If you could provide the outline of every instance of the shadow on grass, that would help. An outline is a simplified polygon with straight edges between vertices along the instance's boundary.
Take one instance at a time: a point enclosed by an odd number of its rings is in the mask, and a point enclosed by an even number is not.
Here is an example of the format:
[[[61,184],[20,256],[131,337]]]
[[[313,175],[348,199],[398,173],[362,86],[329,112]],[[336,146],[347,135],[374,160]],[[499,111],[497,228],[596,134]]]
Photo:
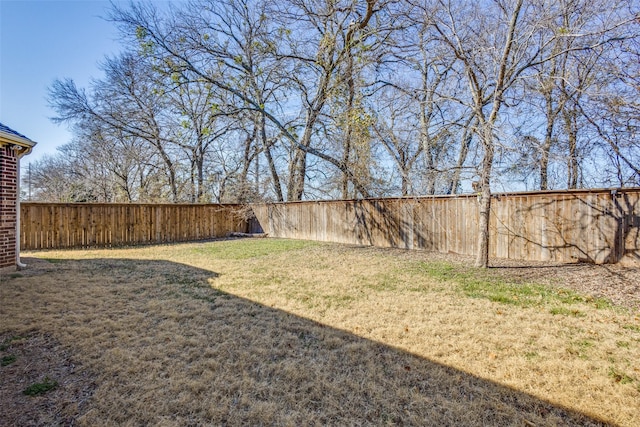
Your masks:
[[[18,307],[14,311],[0,308],[0,314],[10,320],[0,330],[25,322],[38,312],[38,328],[55,335],[75,352],[75,358],[93,372],[97,390],[80,421],[86,424],[251,425],[602,425],[601,421],[473,375],[295,315],[212,289],[206,280],[215,280],[216,273],[172,262],[115,259],[69,260],[54,264],[32,259],[25,276],[4,283],[0,294]],[[19,309],[21,303],[30,309]]]

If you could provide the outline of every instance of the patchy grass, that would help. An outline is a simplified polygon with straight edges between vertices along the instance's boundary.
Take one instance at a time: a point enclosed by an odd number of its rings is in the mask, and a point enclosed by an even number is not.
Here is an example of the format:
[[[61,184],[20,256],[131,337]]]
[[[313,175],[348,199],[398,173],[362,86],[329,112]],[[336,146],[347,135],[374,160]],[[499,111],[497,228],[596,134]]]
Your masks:
[[[13,363],[17,360],[17,357],[14,355],[8,355],[1,358],[0,359],[0,366],[5,367],[3,366],[7,366]]]
[[[307,248],[317,246],[317,243],[309,241],[295,240],[269,239],[257,239],[250,244],[252,245],[247,245],[245,240],[240,239],[227,241],[224,245],[209,244],[211,245],[200,245],[193,249],[194,254],[212,257],[223,260],[244,260],[254,258],[267,257],[293,251]]]
[[[20,336],[13,336],[3,341],[0,345],[0,351],[5,351],[10,348],[13,343],[20,341],[25,339],[26,337],[22,336],[18,335]]]
[[[639,332],[640,334],[640,325],[632,324],[627,324],[622,326],[623,328],[624,329],[630,331]]]
[[[14,398],[0,408],[0,419],[31,425],[34,419],[16,416],[33,410],[35,400],[20,395],[25,384],[42,383],[42,377],[56,378],[59,387],[37,399],[49,399],[42,410],[49,414],[44,424],[105,425],[221,425],[599,425],[603,423],[632,426],[640,424],[640,320],[637,313],[558,287],[545,286],[452,262],[429,261],[429,253],[401,257],[402,252],[277,239],[250,239],[109,250],[57,251],[23,254],[29,265],[22,276],[2,283],[0,313],[0,337],[11,351],[23,349],[16,362],[4,368],[0,394]]]
[[[44,260],[52,264],[57,264],[61,263],[65,261],[64,259],[52,258],[41,258]]]
[[[580,295],[572,290],[524,282],[511,282],[502,275],[496,274],[490,270],[467,267],[441,262],[432,263],[426,262],[418,265],[418,271],[422,271],[428,276],[441,281],[457,284],[462,292],[466,295],[473,298],[483,298],[495,302],[523,307],[533,307],[548,306],[554,304],[562,304],[562,306],[551,308],[552,314],[579,315],[579,311],[570,309],[566,307],[575,304],[591,304],[597,309],[611,308],[613,304],[602,298],[596,298]]]
[[[4,356],[13,362],[0,368],[0,402],[0,425],[30,426],[77,425],[77,420],[87,404],[95,385],[90,374],[81,368],[79,363],[69,357],[68,351],[64,349],[56,339],[46,333],[31,331],[18,336],[0,331],[0,341],[10,344],[10,355]]]
[[[629,384],[635,382],[635,379],[631,377],[625,373],[617,371],[615,367],[610,367],[609,371],[609,375],[616,383],[625,384]]]
[[[570,354],[584,360],[588,360],[590,355],[591,349],[595,346],[594,342],[588,339],[584,339],[580,340],[575,340],[570,342],[567,351]]]
[[[552,307],[549,311],[551,314],[556,315],[560,315],[578,317],[585,317],[586,315],[585,313],[577,309],[572,309],[565,307]]]
[[[50,377],[45,377],[42,382],[32,384],[25,389],[22,393],[28,396],[35,396],[42,395],[48,392],[57,388],[58,386],[58,382],[49,378]]]

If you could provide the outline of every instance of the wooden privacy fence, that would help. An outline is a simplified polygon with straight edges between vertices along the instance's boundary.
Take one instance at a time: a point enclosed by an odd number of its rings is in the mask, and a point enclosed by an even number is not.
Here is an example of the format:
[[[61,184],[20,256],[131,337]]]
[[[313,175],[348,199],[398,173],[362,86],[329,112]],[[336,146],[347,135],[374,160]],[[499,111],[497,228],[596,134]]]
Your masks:
[[[221,237],[231,232],[265,231],[272,237],[279,237],[387,247],[418,249],[476,255],[479,203],[476,195],[447,196],[261,204],[251,205],[255,219],[247,220],[246,209],[239,205],[71,204],[21,203],[21,250],[118,246],[198,240]],[[640,188],[630,189],[517,193],[493,195],[490,225],[490,257],[534,261],[615,263],[624,258],[640,261]]]
[[[617,190],[559,191],[503,194],[493,196],[490,225],[490,257],[534,261],[615,263],[625,257],[640,261],[640,188]],[[262,229],[272,237],[278,237],[413,249],[421,249],[470,255],[476,255],[478,234],[479,202],[477,195],[459,195],[392,199],[372,199],[349,201],[296,202],[253,205],[253,211]]]
[[[22,250],[66,248],[105,247],[199,240],[226,236],[230,232],[247,232],[247,221],[240,205],[120,204],[66,204],[22,202],[21,206],[20,229],[20,245]]]

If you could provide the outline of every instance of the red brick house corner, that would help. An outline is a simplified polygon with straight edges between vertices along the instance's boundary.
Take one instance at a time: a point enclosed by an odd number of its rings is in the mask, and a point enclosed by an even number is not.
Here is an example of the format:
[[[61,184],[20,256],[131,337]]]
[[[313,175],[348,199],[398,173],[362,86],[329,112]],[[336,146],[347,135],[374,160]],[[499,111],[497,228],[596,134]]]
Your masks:
[[[22,266],[20,259],[19,247],[20,241],[19,225],[20,218],[19,214],[20,170],[20,160],[24,155],[29,154],[36,143],[25,136],[0,123],[0,271],[10,271]]]

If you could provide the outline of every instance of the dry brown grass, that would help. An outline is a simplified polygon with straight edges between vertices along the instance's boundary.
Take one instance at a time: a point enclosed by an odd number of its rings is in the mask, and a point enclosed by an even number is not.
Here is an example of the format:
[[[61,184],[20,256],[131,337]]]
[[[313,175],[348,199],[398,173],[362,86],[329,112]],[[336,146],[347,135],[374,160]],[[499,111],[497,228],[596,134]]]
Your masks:
[[[41,425],[358,425],[640,425],[640,313],[565,291],[511,281],[505,271],[477,271],[457,262],[433,261],[428,254],[271,239],[252,239],[110,250],[45,252],[24,254],[29,268],[0,278],[0,356],[16,355],[15,362],[0,368],[0,424]],[[58,388],[42,396],[31,397],[21,394],[26,386],[47,376],[59,382]]]

